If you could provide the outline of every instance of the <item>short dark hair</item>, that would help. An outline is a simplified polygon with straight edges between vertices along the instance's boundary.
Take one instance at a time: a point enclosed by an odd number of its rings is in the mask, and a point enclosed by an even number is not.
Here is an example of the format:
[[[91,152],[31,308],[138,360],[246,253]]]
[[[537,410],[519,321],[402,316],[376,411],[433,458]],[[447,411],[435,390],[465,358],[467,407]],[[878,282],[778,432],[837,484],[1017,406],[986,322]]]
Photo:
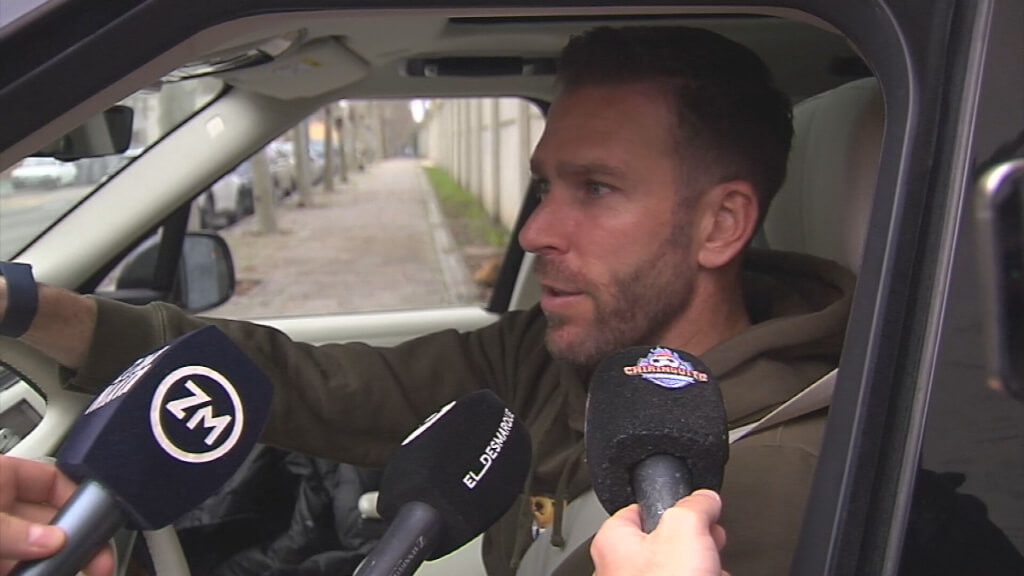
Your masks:
[[[558,87],[565,92],[588,86],[610,86],[639,83],[663,84],[672,91],[679,123],[678,138],[687,178],[704,189],[725,181],[737,179],[750,182],[758,194],[761,220],[784,179],[792,137],[792,108],[788,97],[774,86],[770,71],[761,59],[749,48],[706,29],[682,27],[599,27],[573,37],[562,51],[558,68]]]

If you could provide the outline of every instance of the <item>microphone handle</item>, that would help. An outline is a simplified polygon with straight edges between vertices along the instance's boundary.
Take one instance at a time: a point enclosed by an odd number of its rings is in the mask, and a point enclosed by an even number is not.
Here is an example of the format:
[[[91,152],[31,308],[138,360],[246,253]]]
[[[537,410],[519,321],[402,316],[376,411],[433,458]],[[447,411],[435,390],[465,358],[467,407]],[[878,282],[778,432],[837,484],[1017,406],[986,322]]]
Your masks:
[[[51,524],[61,527],[67,535],[66,543],[53,556],[20,563],[11,571],[10,576],[75,576],[114,534],[123,525],[125,518],[120,506],[110,493],[100,484],[92,480],[87,480],[82,483],[64,506],[58,512]]]
[[[693,491],[691,470],[683,460],[672,455],[658,454],[647,457],[638,464],[632,472],[632,484],[635,497],[640,506],[642,531],[646,533],[653,532],[664,512]]]
[[[414,573],[439,542],[443,523],[440,513],[430,505],[420,502],[414,501],[405,504],[401,507],[396,517],[377,545],[356,568],[353,576],[407,576]]]

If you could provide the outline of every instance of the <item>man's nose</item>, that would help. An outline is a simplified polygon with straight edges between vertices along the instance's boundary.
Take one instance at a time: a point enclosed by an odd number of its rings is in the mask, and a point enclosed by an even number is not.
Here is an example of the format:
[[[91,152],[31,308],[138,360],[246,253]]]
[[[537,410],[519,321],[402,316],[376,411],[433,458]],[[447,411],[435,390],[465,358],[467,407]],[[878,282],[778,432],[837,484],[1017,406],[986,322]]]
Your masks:
[[[558,195],[551,190],[533,211],[520,231],[519,236],[519,243],[525,251],[540,254],[554,254],[561,253],[567,250],[571,224],[570,219],[566,217],[564,202],[561,202]]]

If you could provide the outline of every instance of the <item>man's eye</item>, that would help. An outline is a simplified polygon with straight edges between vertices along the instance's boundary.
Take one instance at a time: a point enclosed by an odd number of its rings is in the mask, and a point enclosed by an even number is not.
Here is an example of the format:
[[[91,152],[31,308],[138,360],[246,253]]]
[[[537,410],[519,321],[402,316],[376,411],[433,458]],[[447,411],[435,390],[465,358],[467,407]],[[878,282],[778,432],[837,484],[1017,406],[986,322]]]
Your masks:
[[[606,194],[613,189],[609,186],[600,182],[590,181],[585,182],[585,189],[588,196],[600,196]]]

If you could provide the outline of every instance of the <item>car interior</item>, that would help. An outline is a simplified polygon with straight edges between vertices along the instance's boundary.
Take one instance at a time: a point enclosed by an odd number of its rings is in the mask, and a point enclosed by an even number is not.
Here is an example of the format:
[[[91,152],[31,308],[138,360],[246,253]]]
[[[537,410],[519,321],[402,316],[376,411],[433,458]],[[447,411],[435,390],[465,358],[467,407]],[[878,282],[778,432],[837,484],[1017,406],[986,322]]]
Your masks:
[[[753,244],[759,247],[807,253],[834,260],[855,272],[859,271],[886,125],[883,90],[854,46],[830,24],[798,11],[744,12],[669,8],[661,9],[486,11],[343,11],[271,13],[230,21],[200,32],[120,80],[0,156],[0,166],[9,166],[102,110],[157,82],[202,77],[217,79],[222,85],[211,101],[69,208],[18,254],[16,259],[34,263],[38,279],[76,289],[90,285],[163,225],[172,214],[259,149],[328,102],[362,99],[485,97],[519,97],[544,107],[555,97],[554,58],[570,36],[598,25],[678,24],[710,28],[751,47],[766,61],[778,84],[793,100],[795,133],[787,178]],[[488,324],[504,311],[530,308],[540,298],[529,255],[523,256],[512,244],[501,275],[508,302],[444,309],[261,318],[296,339],[316,344],[357,340],[388,346],[442,328],[469,330]],[[52,363],[27,347],[11,345],[1,356],[46,396],[45,418],[10,453],[35,457],[52,454],[88,399],[58,387]],[[570,544],[584,541],[605,516],[594,499],[583,498],[567,512],[565,533]],[[171,531],[149,536],[149,546],[160,574],[188,573]],[[478,553],[469,547],[447,559],[424,565],[422,574],[483,574]],[[818,409],[828,403],[828,390],[803,411]],[[79,234],[101,222],[104,234]]]

